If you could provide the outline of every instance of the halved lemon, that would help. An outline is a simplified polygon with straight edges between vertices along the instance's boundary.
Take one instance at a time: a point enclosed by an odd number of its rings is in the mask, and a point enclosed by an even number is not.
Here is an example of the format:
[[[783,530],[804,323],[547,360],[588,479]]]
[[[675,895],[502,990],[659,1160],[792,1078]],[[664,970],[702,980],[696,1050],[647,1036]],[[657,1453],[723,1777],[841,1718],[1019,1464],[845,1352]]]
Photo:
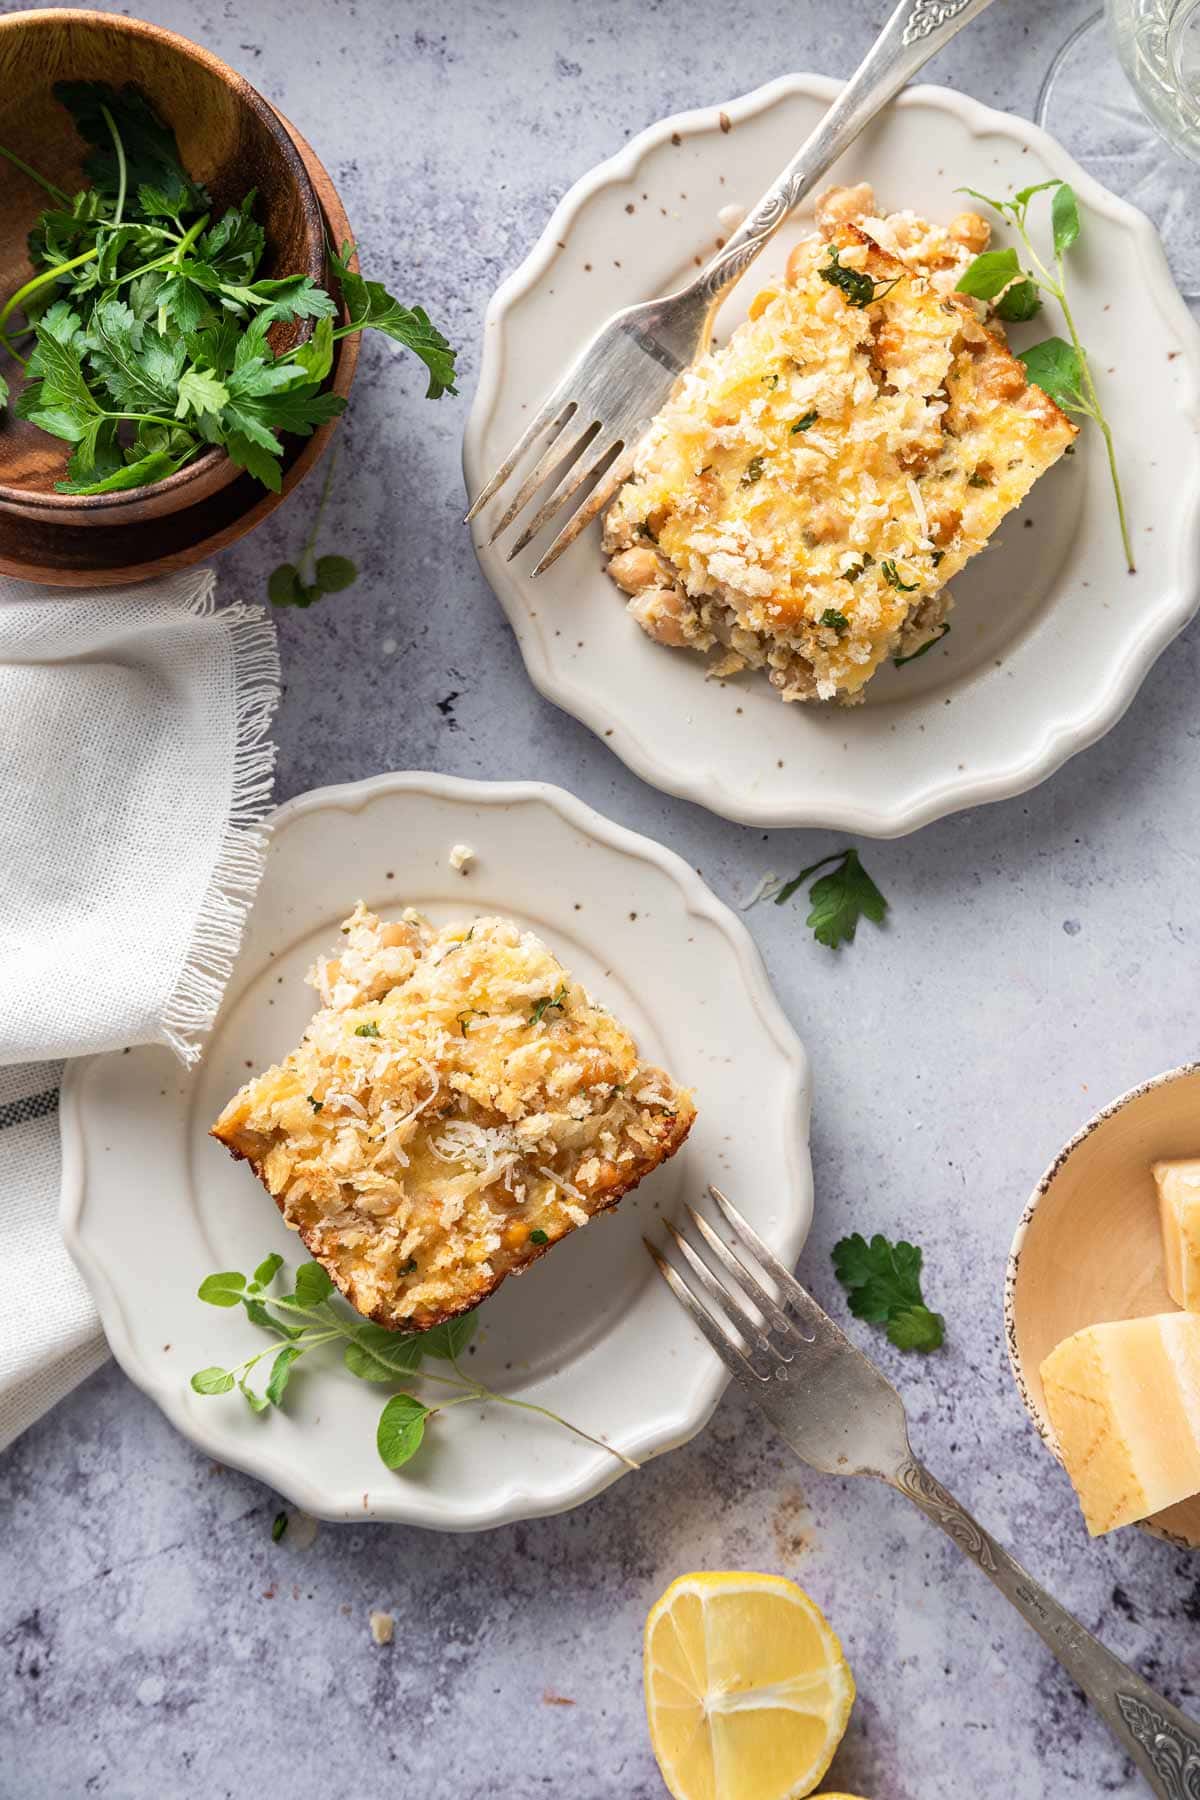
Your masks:
[[[816,1605],[796,1584],[765,1574],[701,1572],[678,1578],[651,1610],[646,1624],[644,1658],[646,1703],[652,1745],[665,1782],[675,1800],[797,1800],[810,1794],[826,1771],[845,1730],[855,1695],[855,1684],[838,1639]]]

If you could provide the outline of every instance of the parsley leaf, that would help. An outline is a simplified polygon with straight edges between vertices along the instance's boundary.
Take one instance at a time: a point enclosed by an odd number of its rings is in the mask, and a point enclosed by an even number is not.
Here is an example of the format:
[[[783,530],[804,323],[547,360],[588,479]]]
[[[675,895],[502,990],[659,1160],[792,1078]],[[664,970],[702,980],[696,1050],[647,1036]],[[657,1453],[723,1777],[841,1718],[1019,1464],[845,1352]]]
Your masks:
[[[944,1341],[944,1319],[925,1305],[920,1280],[923,1257],[920,1249],[902,1240],[893,1244],[880,1233],[868,1241],[857,1233],[839,1241],[832,1251],[835,1273],[849,1294],[849,1306],[854,1317],[886,1326],[889,1338],[899,1349],[926,1352],[939,1348]]]
[[[782,886],[775,898],[776,905],[785,904],[807,879],[832,861],[838,865],[814,883],[809,894],[811,909],[805,921],[819,942],[833,949],[853,940],[859,920],[864,916],[876,924],[882,923],[888,902],[862,865],[856,849],[850,848],[842,852],[834,852],[809,866]]]
[[[342,246],[341,255],[332,255],[331,259],[351,321],[350,329],[376,329],[412,350],[426,365],[430,378],[426,398],[440,398],[444,393],[457,394],[454,382],[456,353],[420,307],[408,308],[391,296],[381,283],[365,280],[349,266],[355,247],[348,243]]]
[[[385,1406],[378,1422],[376,1441],[380,1458],[390,1470],[400,1468],[411,1459],[421,1445],[430,1409],[414,1396],[407,1393],[400,1393],[393,1396]]]
[[[845,614],[834,608],[827,608],[822,614],[818,622],[822,626],[835,630],[839,635],[848,628],[849,622]]]
[[[541,1023],[547,1011],[552,1009],[563,1010],[568,992],[565,981],[553,994],[545,996],[535,1004],[527,1022],[530,1026]]]
[[[795,422],[791,428],[791,435],[807,431],[817,420],[819,415],[816,410],[811,410]]]
[[[916,591],[920,583],[907,583],[900,577],[894,560],[886,559],[880,565],[882,575],[889,585],[898,591],[905,592]]]
[[[828,248],[829,263],[817,271],[820,278],[841,291],[850,304],[860,309],[887,295],[903,277],[875,280],[866,271],[841,266],[839,248],[831,244]]]

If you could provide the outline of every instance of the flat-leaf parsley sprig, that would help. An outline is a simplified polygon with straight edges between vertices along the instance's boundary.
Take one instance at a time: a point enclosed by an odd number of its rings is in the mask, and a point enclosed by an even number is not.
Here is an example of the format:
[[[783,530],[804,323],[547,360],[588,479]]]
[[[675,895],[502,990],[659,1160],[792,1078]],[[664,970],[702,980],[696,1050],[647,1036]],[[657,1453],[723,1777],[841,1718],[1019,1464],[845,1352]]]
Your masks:
[[[304,274],[262,279],[258,271],[266,249],[265,229],[255,220],[255,192],[216,217],[209,194],[182,167],[175,136],[136,88],[67,81],[53,89],[91,150],[84,167],[93,186],[68,196],[0,145],[0,156],[43,189],[50,201],[28,237],[34,274],[0,305],[0,345],[25,372],[13,411],[73,447],[60,492],[92,496],[158,483],[215,445],[269,490],[281,491],[282,433],[306,436],[345,409],[344,397],[324,389],[338,339],[369,327],[412,349],[429,370],[428,398],[454,392],[455,352],[421,307],[408,308],[350,267],[354,247],[346,243],[329,261],[348,319],[331,293]],[[277,355],[267,335],[277,322],[305,322],[308,339]],[[0,379],[0,408],[7,402],[7,384]],[[16,346],[32,336],[28,352]]]
[[[893,1243],[878,1233],[869,1242],[858,1232],[837,1242],[832,1253],[836,1276],[848,1292],[850,1310],[855,1317],[885,1326],[890,1340],[898,1349],[925,1352],[942,1347],[945,1329],[943,1316],[930,1310],[924,1302],[920,1279],[923,1260],[921,1249],[903,1240]]]
[[[856,849],[849,849],[830,853],[802,870],[798,875],[783,884],[774,895],[775,905],[783,905],[812,876],[831,863],[837,865],[814,883],[809,893],[810,909],[806,921],[818,942],[835,949],[854,939],[859,919],[865,917],[877,924],[882,924],[888,905],[886,898],[863,866]]]
[[[299,1266],[291,1293],[270,1291],[284,1266],[279,1254],[271,1254],[247,1277],[239,1270],[212,1273],[200,1283],[198,1298],[222,1309],[242,1306],[251,1322],[272,1335],[275,1342],[231,1367],[213,1365],[192,1375],[190,1386],[199,1395],[225,1395],[237,1388],[255,1415],[282,1405],[295,1363],[314,1349],[340,1343],[344,1368],[359,1379],[380,1384],[425,1383],[449,1392],[428,1402],[404,1388],[387,1399],[377,1423],[376,1441],[380,1458],[390,1470],[407,1464],[421,1446],[427,1428],[441,1414],[463,1404],[496,1403],[539,1415],[606,1451],[631,1470],[639,1466],[632,1459],[543,1406],[492,1391],[465,1371],[459,1359],[477,1327],[475,1314],[460,1315],[423,1333],[404,1335],[365,1320],[341,1300],[327,1271],[314,1261]],[[254,1371],[270,1358],[264,1386],[253,1385]],[[426,1357],[442,1365],[438,1370],[420,1366]]]
[[[1054,336],[1018,354],[1029,380],[1043,390],[1062,410],[1092,419],[1103,436],[1117,510],[1123,548],[1129,572],[1136,571],[1111,428],[1102,407],[1088,359],[1080,339],[1066,291],[1065,256],[1080,236],[1080,217],[1076,195],[1068,183],[1055,178],[1018,190],[1010,200],[993,198],[968,187],[960,190],[989,206],[1010,221],[1020,235],[1032,268],[1023,268],[1015,248],[986,251],[972,261],[958,283],[958,291],[987,302],[995,301],[995,313],[1007,321],[1031,320],[1042,307],[1041,294],[1047,294],[1059,304],[1071,341]],[[1028,227],[1028,209],[1035,195],[1050,191],[1053,268],[1038,254]]]
[[[273,605],[306,608],[326,595],[343,591],[353,585],[358,576],[357,566],[350,558],[336,554],[316,555],[316,545],[322,520],[329,498],[338,458],[336,446],[330,456],[321,492],[310,527],[295,563],[284,562],[272,571],[267,584],[268,597]]]

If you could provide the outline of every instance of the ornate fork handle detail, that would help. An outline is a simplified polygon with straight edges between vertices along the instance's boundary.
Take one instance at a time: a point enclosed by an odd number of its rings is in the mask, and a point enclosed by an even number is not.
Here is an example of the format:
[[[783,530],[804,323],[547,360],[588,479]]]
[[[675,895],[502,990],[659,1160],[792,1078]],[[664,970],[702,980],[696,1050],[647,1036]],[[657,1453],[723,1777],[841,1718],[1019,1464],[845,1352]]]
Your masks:
[[[714,307],[793,210],[879,111],[937,51],[992,0],[901,0],[863,64],[789,164],[753,208],[733,236],[684,292]]]
[[[916,43],[940,27],[954,20],[965,8],[970,0],[915,0],[902,34],[905,46]]]
[[[1054,1600],[911,1454],[887,1480],[933,1520],[1006,1596],[1040,1636],[1092,1702],[1162,1800],[1200,1800],[1200,1726],[1170,1704],[1108,1650]]]

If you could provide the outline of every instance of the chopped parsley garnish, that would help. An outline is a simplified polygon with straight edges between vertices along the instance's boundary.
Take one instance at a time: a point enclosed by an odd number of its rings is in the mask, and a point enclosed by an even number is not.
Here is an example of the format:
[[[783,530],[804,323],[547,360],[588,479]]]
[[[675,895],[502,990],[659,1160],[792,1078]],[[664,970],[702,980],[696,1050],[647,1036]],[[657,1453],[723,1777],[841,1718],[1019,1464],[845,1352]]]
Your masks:
[[[822,626],[832,629],[840,634],[848,628],[849,621],[843,613],[834,608],[827,608],[821,616],[819,622]]]
[[[975,488],[987,488],[991,486],[991,481],[977,470],[972,472],[968,478],[968,486]]]
[[[549,1242],[548,1234],[539,1227],[530,1232],[530,1241],[534,1244],[539,1245],[543,1245]]]
[[[286,1513],[281,1511],[275,1515],[272,1525],[271,1536],[273,1542],[278,1543],[286,1532],[288,1524],[288,1517]]]
[[[831,244],[828,248],[830,263],[817,271],[820,278],[841,291],[850,304],[861,309],[890,292],[902,277],[876,281],[865,271],[844,267],[840,264],[838,247]]]
[[[761,378],[763,382],[768,384],[770,390],[774,390],[778,386],[779,378],[779,373],[769,373],[763,375]]]
[[[749,461],[741,479],[741,485],[750,485],[755,483],[761,478],[764,471],[764,458],[760,455],[756,455]]]
[[[371,1020],[355,1026],[354,1035],[364,1038],[378,1038],[380,1034],[377,1022]]]
[[[898,572],[894,561],[890,559],[885,559],[880,566],[882,574],[890,586],[899,591],[906,592],[917,591],[918,583],[907,583],[903,581]]]
[[[657,545],[658,541],[657,535],[647,522],[641,521],[637,528],[639,535],[653,544]]]
[[[401,1266],[399,1273],[405,1275],[412,1273],[417,1269],[418,1266],[416,1257],[410,1257],[406,1263]]]
[[[460,1033],[464,1038],[467,1036],[470,1026],[470,1020],[474,1015],[474,1009],[468,1009],[458,1013],[456,1016],[460,1027]]]
[[[311,1093],[307,1097],[308,1102],[314,1113],[319,1113],[323,1108],[324,1102],[315,1098]]]
[[[817,420],[819,415],[816,410],[810,410],[794,423],[791,429],[791,435],[807,431]]]
[[[811,908],[806,920],[818,942],[835,949],[845,942],[853,941],[860,916],[880,924],[889,904],[861,863],[857,851],[850,848],[842,852],[833,852],[804,869],[799,875],[783,885],[775,897],[776,905],[784,904],[809,877],[832,862],[838,865],[814,883],[809,893]]]
[[[554,1009],[563,1010],[567,994],[567,986],[563,982],[554,994],[543,997],[535,1006],[529,1017],[528,1023],[532,1025],[541,1023],[548,1010]]]
[[[925,1306],[920,1280],[923,1257],[920,1249],[902,1240],[893,1244],[880,1233],[868,1241],[857,1233],[838,1241],[832,1253],[836,1276],[848,1291],[850,1312],[857,1318],[885,1326],[890,1340],[898,1349],[928,1352],[941,1347],[945,1336],[944,1318]]]
[[[842,571],[840,578],[853,584],[867,568],[873,566],[875,558],[868,552],[864,552],[859,562]]]
[[[932,567],[938,567],[943,559],[945,554],[943,550],[938,549],[933,552],[931,558]]]
[[[926,654],[950,632],[951,626],[948,621],[944,621],[938,633],[909,655],[893,659],[894,666],[898,668],[918,659]]]

